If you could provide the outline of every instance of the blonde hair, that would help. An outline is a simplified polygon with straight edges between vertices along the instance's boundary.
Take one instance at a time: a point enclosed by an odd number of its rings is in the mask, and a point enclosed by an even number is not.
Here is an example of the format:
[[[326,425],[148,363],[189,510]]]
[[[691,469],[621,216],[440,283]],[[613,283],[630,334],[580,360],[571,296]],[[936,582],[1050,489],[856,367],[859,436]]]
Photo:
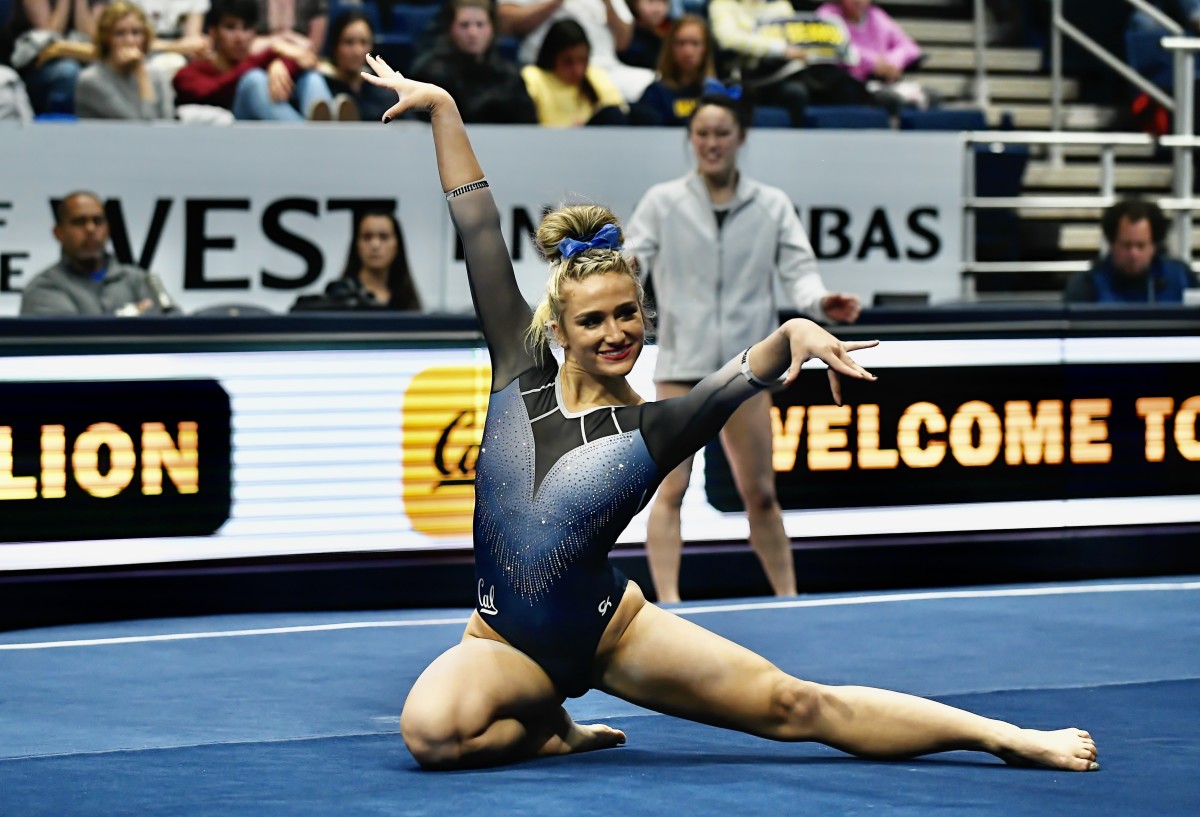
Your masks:
[[[548,354],[550,345],[550,324],[561,320],[563,308],[563,285],[569,282],[577,282],[599,274],[614,273],[628,276],[634,284],[639,307],[648,329],[650,314],[645,302],[645,294],[633,264],[622,255],[620,248],[593,248],[564,259],[558,245],[565,238],[586,242],[592,239],[601,228],[612,224],[620,231],[619,220],[609,209],[597,205],[572,205],[559,208],[544,217],[535,235],[535,246],[552,267],[544,295],[535,308],[531,322],[526,332],[527,343],[536,358],[541,360]],[[617,242],[623,242],[623,232]]]
[[[143,9],[134,3],[126,0],[115,0],[104,7],[97,21],[94,42],[99,59],[107,59],[111,54],[113,32],[118,22],[126,16],[134,16],[142,23],[144,37],[143,50],[148,51],[153,37],[153,33],[148,19]]]

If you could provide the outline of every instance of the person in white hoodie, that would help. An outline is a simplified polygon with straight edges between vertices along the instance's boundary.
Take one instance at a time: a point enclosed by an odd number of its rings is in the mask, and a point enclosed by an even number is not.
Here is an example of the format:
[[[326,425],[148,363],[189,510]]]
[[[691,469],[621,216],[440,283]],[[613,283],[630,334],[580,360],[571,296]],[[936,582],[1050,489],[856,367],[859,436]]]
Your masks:
[[[652,284],[657,308],[658,360],[655,375],[657,400],[683,395],[732,356],[778,326],[774,279],[778,275],[796,310],[818,320],[854,323],[862,307],[857,295],[829,292],[818,273],[815,255],[789,197],[781,190],[745,177],[737,168],[738,153],[746,139],[749,111],[728,95],[714,94],[701,97],[687,126],[697,166],[683,177],[654,186],[642,197],[627,226],[626,252],[637,259],[641,276]],[[775,595],[796,595],[795,567],[775,491],[770,414],[771,398],[767,391],[742,405],[723,428],[720,436],[748,516],[751,540]],[[665,478],[649,517],[647,546],[652,577],[659,602],[678,602],[681,548],[680,509],[693,466],[690,457]]]

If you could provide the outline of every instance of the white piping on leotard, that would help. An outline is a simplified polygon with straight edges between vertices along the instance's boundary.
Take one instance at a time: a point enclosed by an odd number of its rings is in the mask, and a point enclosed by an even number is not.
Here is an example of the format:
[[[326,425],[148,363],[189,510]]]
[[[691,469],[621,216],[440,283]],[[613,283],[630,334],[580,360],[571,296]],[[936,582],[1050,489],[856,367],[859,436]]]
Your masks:
[[[559,411],[557,406],[536,417],[531,419],[530,422],[531,425],[539,420],[549,416]]]
[[[532,389],[520,392],[521,396],[526,396],[532,394],[534,394],[543,390],[554,387],[554,382],[551,382],[539,387]]]
[[[624,433],[617,419],[615,412],[615,407],[610,407],[610,415],[615,426],[618,434]]]

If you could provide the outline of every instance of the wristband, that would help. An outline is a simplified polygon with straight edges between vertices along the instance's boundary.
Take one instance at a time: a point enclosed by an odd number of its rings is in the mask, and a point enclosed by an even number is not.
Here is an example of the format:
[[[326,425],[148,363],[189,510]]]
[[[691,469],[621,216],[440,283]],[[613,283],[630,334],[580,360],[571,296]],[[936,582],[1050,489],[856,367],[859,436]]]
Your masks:
[[[750,384],[758,388],[768,388],[772,386],[772,382],[762,380],[754,375],[749,366],[748,355],[750,350],[748,347],[743,353],[741,357],[741,372]]]

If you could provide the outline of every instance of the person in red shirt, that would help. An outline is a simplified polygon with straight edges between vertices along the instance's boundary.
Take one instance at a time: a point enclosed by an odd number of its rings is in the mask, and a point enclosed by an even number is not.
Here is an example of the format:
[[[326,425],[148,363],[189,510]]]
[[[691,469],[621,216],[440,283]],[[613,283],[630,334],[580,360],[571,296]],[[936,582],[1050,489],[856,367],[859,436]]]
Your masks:
[[[230,110],[236,119],[298,121],[304,119],[331,120],[331,94],[325,80],[316,70],[316,57],[308,50],[284,38],[271,38],[262,50],[251,52],[258,12],[256,0],[215,0],[209,14],[207,24],[214,51],[212,58],[194,60],[174,75],[177,105],[197,104],[216,106]]]

